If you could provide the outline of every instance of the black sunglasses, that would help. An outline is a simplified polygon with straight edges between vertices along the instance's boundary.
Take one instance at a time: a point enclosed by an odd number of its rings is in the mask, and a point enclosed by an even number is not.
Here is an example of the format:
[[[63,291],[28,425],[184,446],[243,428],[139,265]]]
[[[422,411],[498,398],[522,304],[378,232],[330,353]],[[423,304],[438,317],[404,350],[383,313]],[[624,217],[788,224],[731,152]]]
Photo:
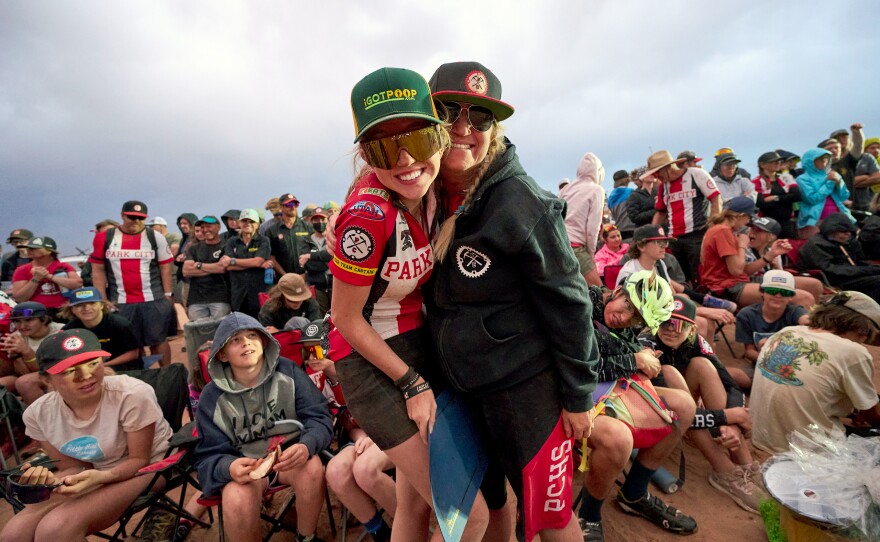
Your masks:
[[[491,128],[495,119],[494,114],[488,108],[471,104],[465,104],[468,105],[466,118],[469,124],[475,129],[480,132],[486,132]],[[450,124],[455,123],[460,116],[463,109],[462,104],[457,102],[447,102],[435,101],[435,107],[440,111],[445,109],[446,113],[445,121]]]
[[[7,496],[17,500],[24,504],[35,504],[49,499],[54,489],[63,485],[63,483],[49,484],[22,484],[18,482],[20,475],[16,475],[7,477],[6,490]]]

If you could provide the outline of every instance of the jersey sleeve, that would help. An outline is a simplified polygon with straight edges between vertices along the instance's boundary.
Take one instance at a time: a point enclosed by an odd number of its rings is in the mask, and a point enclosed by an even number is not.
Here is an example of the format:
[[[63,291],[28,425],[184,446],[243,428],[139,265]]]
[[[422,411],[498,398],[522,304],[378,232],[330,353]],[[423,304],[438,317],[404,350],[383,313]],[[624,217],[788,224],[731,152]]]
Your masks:
[[[173,259],[173,257],[170,246],[164,236],[159,234],[155,235],[156,247],[156,256],[157,260],[160,265],[170,263]]]
[[[337,239],[334,257],[329,266],[333,276],[347,283],[358,286],[367,286],[372,284],[381,262],[387,241],[388,230],[387,221],[394,222],[396,211],[390,203],[390,193],[377,187],[366,186],[362,188],[356,188],[351,197],[339,214],[335,229]]]
[[[93,263],[104,264],[105,260],[104,245],[105,247],[107,231],[100,232],[95,235],[93,241],[93,250],[88,260]]]
[[[694,183],[707,199],[711,199],[720,193],[716,184],[712,177],[704,170],[697,168],[690,168],[687,172],[692,175],[692,178]]]

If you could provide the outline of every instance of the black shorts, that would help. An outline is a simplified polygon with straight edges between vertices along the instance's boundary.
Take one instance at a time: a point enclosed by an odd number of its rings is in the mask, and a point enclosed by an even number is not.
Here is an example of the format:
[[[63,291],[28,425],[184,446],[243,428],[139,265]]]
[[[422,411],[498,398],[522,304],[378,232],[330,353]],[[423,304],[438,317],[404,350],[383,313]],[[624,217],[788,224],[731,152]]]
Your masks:
[[[391,379],[358,352],[353,352],[336,363],[337,375],[342,386],[347,405],[358,424],[383,451],[401,444],[418,432],[418,427],[408,416],[403,395]],[[443,387],[431,360],[429,339],[424,327],[387,339],[386,342],[395,353],[431,384],[435,396],[439,395]]]
[[[155,346],[166,341],[167,337],[176,335],[176,314],[170,299],[161,299],[159,300],[138,303],[118,304],[119,314],[126,318],[132,325],[132,329],[141,346]]]

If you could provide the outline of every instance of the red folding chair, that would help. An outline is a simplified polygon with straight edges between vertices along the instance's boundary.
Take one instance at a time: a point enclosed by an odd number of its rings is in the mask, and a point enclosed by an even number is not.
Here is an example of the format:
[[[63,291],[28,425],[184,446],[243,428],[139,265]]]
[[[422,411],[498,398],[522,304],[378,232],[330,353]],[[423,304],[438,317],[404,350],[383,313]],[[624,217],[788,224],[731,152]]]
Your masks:
[[[621,270],[623,266],[614,264],[616,265],[607,265],[604,269],[604,284],[607,289],[612,290],[616,287],[617,279]]]

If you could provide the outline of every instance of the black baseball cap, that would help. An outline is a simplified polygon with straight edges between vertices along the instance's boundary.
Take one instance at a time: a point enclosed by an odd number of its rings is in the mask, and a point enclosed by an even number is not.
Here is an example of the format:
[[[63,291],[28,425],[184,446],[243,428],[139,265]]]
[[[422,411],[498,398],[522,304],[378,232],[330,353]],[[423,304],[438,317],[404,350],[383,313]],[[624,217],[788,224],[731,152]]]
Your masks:
[[[683,320],[692,324],[696,324],[695,320],[696,316],[697,308],[695,303],[687,297],[677,295],[674,296],[673,309],[671,317],[676,319]]]
[[[9,235],[6,242],[11,243],[15,240],[27,240],[33,237],[33,233],[29,230],[25,229],[14,229]]]
[[[85,329],[73,329],[60,331],[47,337],[40,345],[36,353],[40,373],[58,374],[71,367],[80,363],[100,357],[110,357],[110,353],[102,349],[100,342],[93,332]]]
[[[633,233],[633,242],[659,240],[674,240],[674,237],[667,235],[663,227],[657,224],[647,224],[637,228]]]
[[[757,228],[770,233],[778,237],[780,234],[782,229],[780,223],[774,219],[769,217],[757,217],[752,219],[751,225]]]
[[[724,154],[718,159],[718,164],[722,165],[730,163],[735,163],[737,164],[741,162],[733,152]]]
[[[51,252],[57,253],[57,244],[53,238],[46,236],[37,236],[39,237],[34,237],[28,240],[24,245],[19,245],[28,248],[42,248],[47,250]]]
[[[689,150],[684,150],[678,154],[677,159],[684,159],[687,161],[692,161],[697,163],[703,160],[701,158],[696,156],[695,151]]]
[[[442,65],[434,72],[428,83],[434,98],[441,101],[454,101],[478,105],[489,109],[498,121],[502,121],[510,117],[514,112],[514,108],[501,100],[502,92],[502,86],[500,81],[493,72],[478,62],[471,61],[447,63]]]
[[[47,307],[43,304],[38,302],[29,301],[17,304],[12,310],[11,319],[40,318],[48,315]]]
[[[296,202],[298,205],[300,202],[294,195],[290,193],[286,193],[281,195],[278,199],[280,205],[284,205],[292,201]]]
[[[136,216],[144,218],[148,217],[148,210],[146,204],[140,201],[135,200],[131,200],[124,203],[122,209],[122,214],[127,215]]]
[[[765,163],[770,163],[785,160],[778,152],[774,151],[770,151],[762,154],[758,159],[758,164]]]
[[[613,175],[613,181],[617,181],[628,178],[630,177],[629,173],[625,170],[617,170]]]

